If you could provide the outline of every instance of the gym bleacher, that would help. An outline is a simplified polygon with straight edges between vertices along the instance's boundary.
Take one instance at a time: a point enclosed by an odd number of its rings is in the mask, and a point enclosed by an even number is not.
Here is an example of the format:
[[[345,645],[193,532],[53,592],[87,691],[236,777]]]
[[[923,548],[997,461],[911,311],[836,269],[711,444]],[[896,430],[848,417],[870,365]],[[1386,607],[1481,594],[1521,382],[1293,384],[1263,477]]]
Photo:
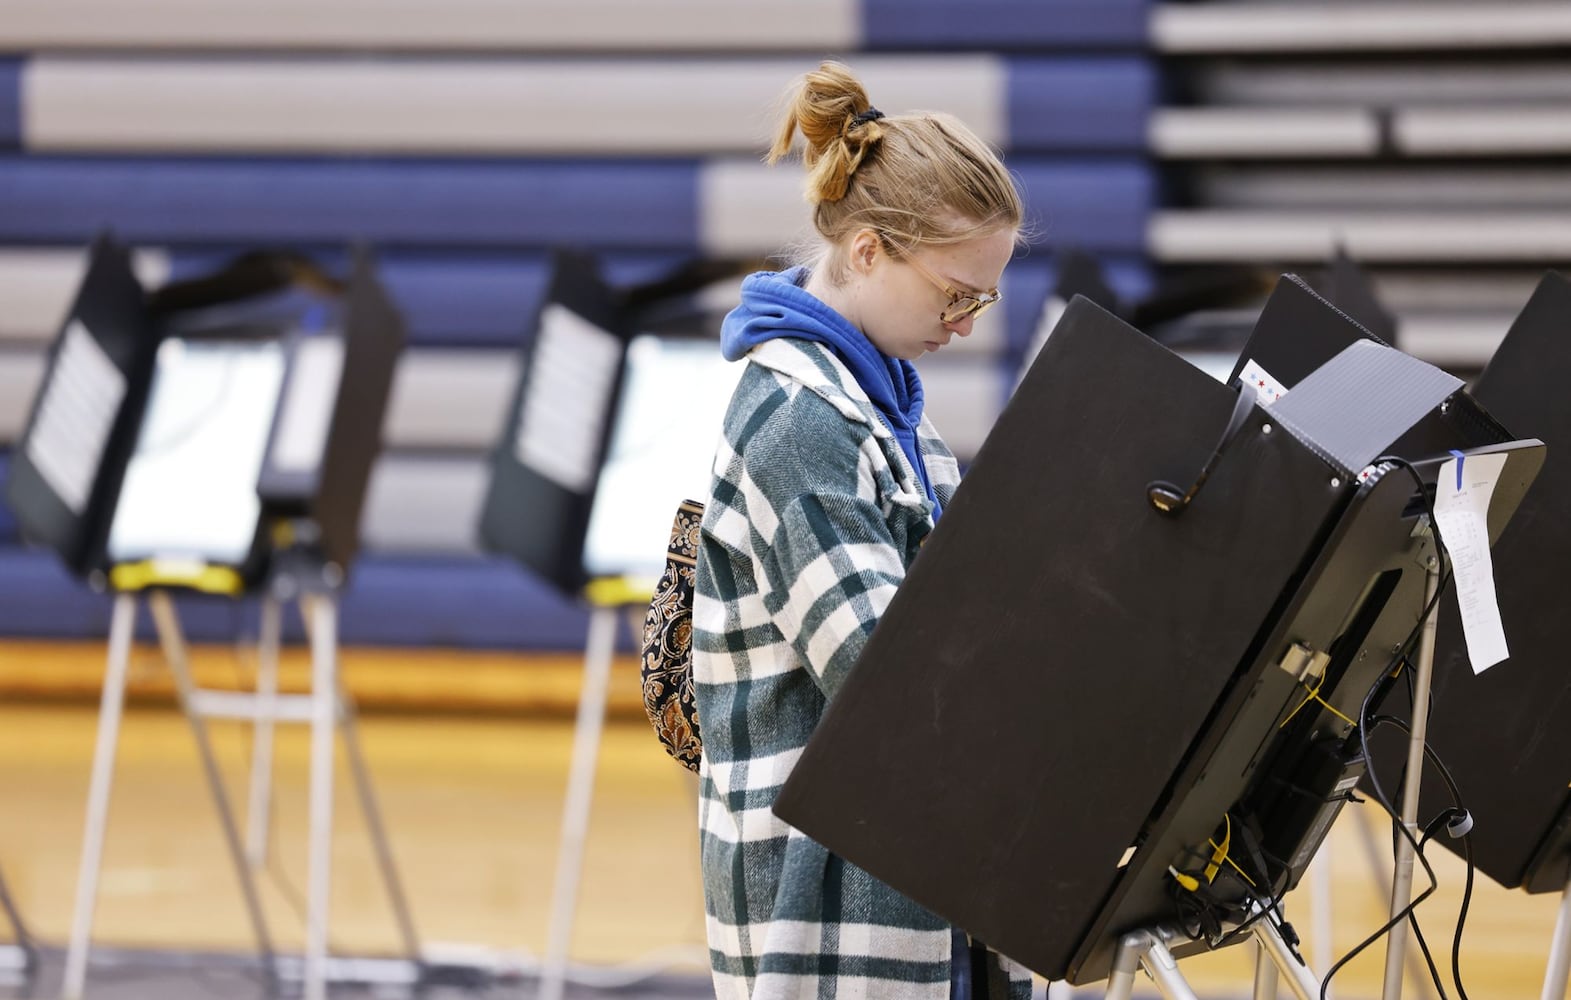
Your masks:
[[[589,248],[621,285],[655,279],[695,260],[757,263],[804,232],[799,171],[762,165],[776,99],[792,78],[826,54],[848,58],[883,108],[955,111],[1005,151],[1032,211],[1032,246],[1006,272],[1005,304],[962,349],[924,364],[932,414],[963,458],[976,450],[1003,402],[1055,283],[1054,253],[1070,247],[1096,255],[1123,300],[1148,297],[1167,275],[1242,264],[1314,269],[1339,247],[1366,266],[1412,352],[1463,371],[1477,370],[1543,268],[1571,260],[1571,21],[1560,3],[1255,3],[820,1],[791,6],[694,0],[672,4],[439,2],[268,4],[241,13],[225,5],[21,0],[0,20],[0,446],[16,441],[91,238],[105,227],[133,244],[147,285],[209,271],[243,249],[289,247],[341,270],[351,242],[368,243],[410,328],[364,517],[365,552],[344,603],[346,642],[571,650],[581,645],[585,614],[513,565],[480,553],[474,531],[486,480],[485,456],[498,434],[555,247]],[[9,635],[99,637],[107,628],[108,604],[19,540],[13,519],[0,513],[0,630]],[[219,607],[187,615],[195,638],[228,638],[237,615]]]

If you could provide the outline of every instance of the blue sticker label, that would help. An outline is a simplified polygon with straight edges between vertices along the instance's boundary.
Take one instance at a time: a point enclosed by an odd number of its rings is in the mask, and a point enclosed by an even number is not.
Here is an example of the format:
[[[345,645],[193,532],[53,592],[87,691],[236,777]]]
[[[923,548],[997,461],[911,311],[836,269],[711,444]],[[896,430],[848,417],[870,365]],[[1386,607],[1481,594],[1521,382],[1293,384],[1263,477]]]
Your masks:
[[[1463,469],[1465,458],[1464,454],[1460,451],[1456,449],[1450,449],[1450,454],[1456,459],[1456,491],[1461,492],[1463,485]]]

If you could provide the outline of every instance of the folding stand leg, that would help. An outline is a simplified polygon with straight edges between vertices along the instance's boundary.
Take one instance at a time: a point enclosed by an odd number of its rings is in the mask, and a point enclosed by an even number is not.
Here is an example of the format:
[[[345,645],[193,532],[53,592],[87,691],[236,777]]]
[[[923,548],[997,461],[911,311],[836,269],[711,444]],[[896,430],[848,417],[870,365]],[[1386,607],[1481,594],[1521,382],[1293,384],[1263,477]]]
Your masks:
[[[1564,1000],[1571,971],[1571,884],[1567,885],[1559,909],[1541,999],[1546,1000]]]
[[[1140,958],[1149,938],[1149,934],[1142,931],[1122,937],[1116,949],[1105,995],[1105,1000],[1131,1000],[1135,978],[1140,962]]]
[[[62,1000],[82,1000],[108,811],[136,609],[135,595],[121,594],[116,597],[111,622],[107,667],[102,691],[97,738],[89,789],[83,843],[72,926],[68,945],[62,988]]]
[[[1279,973],[1265,945],[1257,942],[1256,964],[1253,996],[1254,1000],[1277,1000],[1279,979]]]
[[[256,712],[253,728],[252,763],[247,814],[246,854],[252,866],[260,869],[266,862],[269,828],[275,720],[277,709],[279,649],[281,636],[281,609],[278,601],[269,594],[262,599],[259,644],[259,658],[256,685]]]
[[[1255,921],[1251,926],[1251,931],[1257,942],[1260,956],[1269,959],[1298,1000],[1318,1000],[1320,983],[1316,976],[1306,967],[1282,938],[1276,923],[1268,917]],[[1274,977],[1271,983],[1272,996],[1275,995],[1276,983]],[[1261,981],[1257,965],[1257,989]]]
[[[1199,1000],[1178,969],[1176,960],[1166,945],[1166,940],[1172,935],[1163,928],[1134,931],[1121,940],[1115,953],[1112,971],[1105,996],[1107,1000],[1131,1000],[1136,969],[1143,967],[1150,976],[1161,994],[1168,1000]]]
[[[399,876],[359,740],[356,713],[339,677],[338,697],[340,722],[344,730],[344,746],[361,807],[373,844],[380,870],[409,959],[418,966],[422,960],[420,944],[411,913]]]
[[[0,874],[0,906],[4,911],[11,925],[14,937],[14,952],[20,952],[20,967],[22,971],[29,973],[37,969],[37,950],[32,938],[11,895],[2,874]]]
[[[1359,837],[1370,872],[1370,881],[1381,901],[1391,899],[1391,882],[1375,832],[1364,809],[1356,808],[1350,811],[1358,828]],[[1425,1000],[1433,1000],[1434,993],[1422,958],[1415,947],[1408,947],[1405,956],[1409,978],[1417,984],[1416,993]],[[1329,964],[1317,963],[1318,967],[1329,968]]]
[[[1418,662],[1414,681],[1411,726],[1401,805],[1401,822],[1408,835],[1398,838],[1390,913],[1394,917],[1411,903],[1415,852],[1413,845],[1419,834],[1417,820],[1420,792],[1425,760],[1424,754],[1438,615],[1432,612],[1422,624]],[[1382,1000],[1400,1000],[1403,986],[1403,965],[1407,947],[1409,923],[1405,919],[1394,925],[1389,933]],[[1438,559],[1431,555],[1426,578],[1424,607],[1429,607],[1438,588]]]
[[[546,952],[538,995],[541,1000],[560,1000],[564,990],[568,960],[601,735],[606,707],[609,675],[613,657],[618,615],[614,608],[597,608],[592,612],[586,649],[584,682],[578,706],[574,744],[560,840]]]
[[[325,1000],[327,973],[327,933],[330,903],[334,781],[334,744],[338,686],[336,654],[337,640],[336,602],[324,594],[301,606],[309,618],[312,665],[307,926],[304,975],[304,1000]]]
[[[1334,949],[1333,888],[1332,884],[1333,846],[1329,837],[1323,841],[1311,862],[1309,871],[1310,883],[1309,903],[1310,907],[1310,925],[1314,943],[1312,962],[1315,968],[1328,969],[1334,962]],[[1325,992],[1327,1000],[1334,1000],[1334,990],[1329,986]]]
[[[267,976],[276,977],[275,957],[252,871],[247,862],[242,842],[204,719],[196,704],[196,687],[190,673],[184,640],[172,601],[166,592],[155,591],[150,594],[148,601],[166,661],[174,678],[180,702],[198,748],[207,782],[217,808],[226,842],[239,877],[245,903],[257,940],[259,953]]]

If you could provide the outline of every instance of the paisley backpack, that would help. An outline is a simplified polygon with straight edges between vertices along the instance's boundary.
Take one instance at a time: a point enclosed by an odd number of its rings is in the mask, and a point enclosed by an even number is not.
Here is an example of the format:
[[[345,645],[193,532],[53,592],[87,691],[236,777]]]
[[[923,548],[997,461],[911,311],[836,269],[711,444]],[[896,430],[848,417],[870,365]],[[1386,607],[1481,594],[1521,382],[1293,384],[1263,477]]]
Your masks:
[[[688,769],[697,773],[702,749],[700,722],[694,698],[692,676],[692,611],[703,504],[689,499],[678,506],[671,531],[665,568],[646,615],[640,662],[640,675],[644,707],[656,735],[668,753]]]

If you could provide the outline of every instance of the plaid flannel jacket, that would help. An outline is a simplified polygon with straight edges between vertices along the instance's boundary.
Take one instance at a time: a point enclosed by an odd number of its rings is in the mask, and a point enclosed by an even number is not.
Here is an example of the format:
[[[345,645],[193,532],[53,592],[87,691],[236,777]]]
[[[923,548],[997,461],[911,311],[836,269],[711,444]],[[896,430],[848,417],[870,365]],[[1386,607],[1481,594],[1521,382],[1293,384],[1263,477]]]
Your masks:
[[[933,522],[929,503],[899,445],[849,371],[819,343],[777,338],[754,349],[726,417],[704,519],[694,606],[693,662],[696,699],[704,728],[700,820],[709,945],[717,996],[725,1000],[787,1000],[855,997],[948,1000],[952,932],[948,924],[777,819],[771,805],[832,696],[856,660]],[[947,505],[960,479],[955,459],[925,416],[918,430],[920,446],[940,502]],[[1030,973],[1008,960],[1011,997],[1029,998]]]

